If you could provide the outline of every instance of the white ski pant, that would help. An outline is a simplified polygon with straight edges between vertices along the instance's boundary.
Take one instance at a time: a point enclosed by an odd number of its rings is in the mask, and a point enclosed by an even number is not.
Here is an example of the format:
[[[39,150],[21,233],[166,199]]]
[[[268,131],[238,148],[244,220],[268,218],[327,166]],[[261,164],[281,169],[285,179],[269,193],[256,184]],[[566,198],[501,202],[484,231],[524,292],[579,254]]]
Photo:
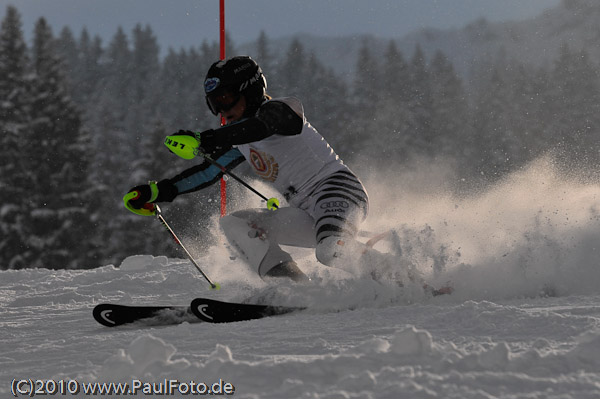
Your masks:
[[[352,173],[345,171],[338,171],[321,181],[301,203],[299,207],[284,207],[274,211],[263,209],[251,209],[239,211],[220,219],[221,226],[228,240],[238,251],[254,271],[263,276],[272,268],[281,263],[292,261],[291,255],[282,249],[281,245],[311,248],[316,248],[316,257],[323,264],[334,266],[341,250],[348,250],[354,247],[356,235],[360,224],[366,218],[368,206],[368,197],[362,184]]]

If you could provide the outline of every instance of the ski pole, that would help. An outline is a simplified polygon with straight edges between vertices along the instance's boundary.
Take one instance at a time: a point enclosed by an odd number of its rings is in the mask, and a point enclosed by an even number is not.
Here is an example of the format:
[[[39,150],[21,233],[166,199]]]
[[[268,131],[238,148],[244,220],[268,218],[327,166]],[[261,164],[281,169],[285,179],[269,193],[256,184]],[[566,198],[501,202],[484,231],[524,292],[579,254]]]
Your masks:
[[[199,152],[200,155],[210,163],[221,170],[224,173],[233,178],[245,187],[254,193],[267,202],[267,208],[270,210],[275,210],[279,208],[279,203],[278,199],[274,197],[268,198],[262,194],[243,180],[236,175],[229,171],[224,167],[204,153]]]
[[[170,233],[175,241],[183,250],[186,254],[189,259],[197,269],[210,285],[212,289],[220,290],[220,284],[214,282],[206,275],[198,264],[193,258],[192,256],[180,240],[172,229],[168,224],[162,215],[160,207],[156,204],[154,204],[156,212],[156,217]]]

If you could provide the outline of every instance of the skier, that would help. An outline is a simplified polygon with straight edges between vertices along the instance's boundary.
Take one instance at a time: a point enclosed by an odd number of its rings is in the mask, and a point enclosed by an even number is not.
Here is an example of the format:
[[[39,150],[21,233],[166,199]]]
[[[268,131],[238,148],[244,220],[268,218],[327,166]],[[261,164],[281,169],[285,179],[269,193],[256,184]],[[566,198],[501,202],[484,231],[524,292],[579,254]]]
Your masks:
[[[207,106],[215,116],[220,115],[225,119],[225,126],[197,133],[181,130],[164,141],[170,150],[189,160],[199,153],[204,154],[229,171],[246,160],[259,177],[273,184],[290,205],[273,211],[266,209],[251,209],[239,211],[220,219],[220,225],[230,243],[235,247],[252,269],[262,277],[288,277],[295,281],[307,280],[307,276],[302,272],[289,253],[282,250],[281,245],[315,248],[316,257],[322,264],[342,268],[361,275],[373,275],[375,264],[380,263],[382,254],[355,239],[359,226],[368,214],[368,195],[361,181],[342,161],[325,140],[305,118],[301,102],[294,97],[272,98],[266,93],[267,83],[261,69],[253,59],[247,56],[238,56],[216,62],[209,69],[204,82]],[[184,171],[175,177],[134,187],[128,193],[139,192],[137,198],[125,202],[126,207],[135,212],[155,202],[173,201],[177,196],[205,188],[222,178],[223,171],[210,162],[203,162]]]

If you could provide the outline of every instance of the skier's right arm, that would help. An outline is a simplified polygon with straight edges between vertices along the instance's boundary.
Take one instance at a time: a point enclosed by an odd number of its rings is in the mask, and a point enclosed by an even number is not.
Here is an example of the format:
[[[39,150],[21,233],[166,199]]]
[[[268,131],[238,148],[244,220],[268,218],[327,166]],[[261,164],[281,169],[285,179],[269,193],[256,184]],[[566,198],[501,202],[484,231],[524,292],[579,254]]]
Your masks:
[[[218,167],[206,161],[202,163],[186,170],[169,180],[177,190],[177,194],[187,193],[197,191],[213,184],[218,181],[223,176],[224,172]],[[236,148],[228,147],[230,148],[220,148],[215,150],[208,154],[218,165],[222,166],[227,170],[233,169],[245,160],[241,152]]]
[[[180,194],[197,191],[213,184],[221,178],[224,172],[219,168],[207,162],[204,162],[186,170],[172,178],[137,186],[130,189],[125,197],[129,199],[125,203],[135,209],[139,209],[144,208],[148,204],[162,202],[171,202]],[[214,160],[228,170],[233,168],[245,160],[242,154],[237,149],[231,148],[218,149],[211,153]],[[137,196],[130,200],[130,194],[135,192]]]

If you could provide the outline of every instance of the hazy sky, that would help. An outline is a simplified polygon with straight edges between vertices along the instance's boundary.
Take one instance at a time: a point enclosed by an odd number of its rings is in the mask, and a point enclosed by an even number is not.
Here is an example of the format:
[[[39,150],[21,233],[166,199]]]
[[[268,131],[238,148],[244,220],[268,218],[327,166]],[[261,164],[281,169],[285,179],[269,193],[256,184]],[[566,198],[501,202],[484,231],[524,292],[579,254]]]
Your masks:
[[[369,33],[382,37],[398,37],[422,27],[461,27],[471,21],[483,16],[492,21],[520,20],[540,14],[544,9],[556,6],[561,0],[226,0],[226,27],[234,42],[239,44],[256,39],[262,29],[272,38],[303,32],[319,35],[336,36],[357,33]],[[136,23],[151,26],[163,50],[170,46],[177,49],[196,45],[205,40],[218,41],[219,19],[219,0],[0,0],[2,18],[8,4],[15,5],[21,13],[26,37],[29,41],[35,21],[44,15],[57,35],[63,26],[70,26],[77,38],[85,25],[91,35],[101,35],[105,44],[110,41],[120,25],[129,36]]]

